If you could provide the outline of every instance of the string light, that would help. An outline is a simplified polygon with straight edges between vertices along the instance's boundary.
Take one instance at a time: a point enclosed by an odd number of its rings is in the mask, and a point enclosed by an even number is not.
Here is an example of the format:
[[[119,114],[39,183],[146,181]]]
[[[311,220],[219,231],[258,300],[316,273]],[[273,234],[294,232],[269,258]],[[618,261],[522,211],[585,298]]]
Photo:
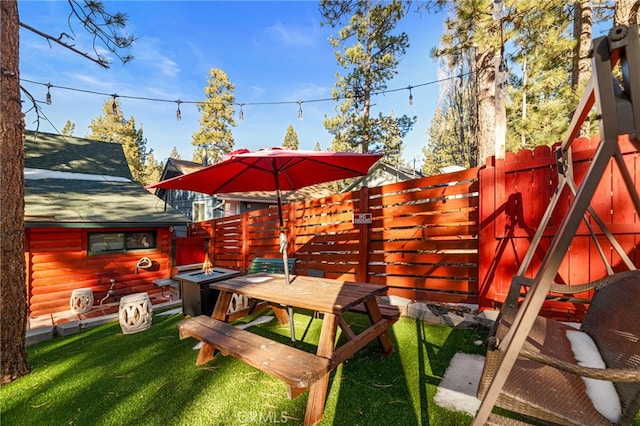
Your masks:
[[[180,121],[182,117],[181,116],[181,112],[180,108],[181,100],[178,100],[176,101],[177,103],[176,120],[179,121]]]
[[[117,94],[113,94],[112,97],[112,111],[113,115],[117,115],[118,111],[117,110],[117,104],[116,100],[118,96]]]
[[[51,83],[48,83],[46,84],[47,88],[47,94],[46,92],[45,100],[48,105],[51,105],[52,101],[52,98],[50,93]]]
[[[44,83],[27,79],[21,78],[20,81],[29,83],[42,85],[47,87],[47,94],[46,98],[47,104],[50,104],[50,89],[54,88],[102,96],[108,96],[112,98],[112,113],[117,116],[118,110],[117,98],[122,98],[155,102],[166,102],[177,103],[176,120],[181,121],[181,115],[180,104],[189,104],[200,105],[205,101],[186,101],[171,99],[167,99],[138,96],[112,94],[90,90],[64,86],[59,86],[49,83]],[[302,103],[321,102],[334,102],[344,100],[352,99],[357,109],[360,99],[360,95],[357,93],[338,97],[333,97],[291,101],[281,101],[238,103],[234,103],[235,106],[239,107],[238,116],[239,121],[244,121],[244,114],[243,107],[247,105],[273,105],[298,104],[298,118],[303,120]],[[409,105],[413,105],[413,98],[412,89],[425,86],[441,83],[472,74],[472,72],[468,72],[457,76],[448,77],[410,86],[394,89],[387,89],[371,93],[371,96],[383,95],[389,93],[397,92],[403,90],[409,90]]]

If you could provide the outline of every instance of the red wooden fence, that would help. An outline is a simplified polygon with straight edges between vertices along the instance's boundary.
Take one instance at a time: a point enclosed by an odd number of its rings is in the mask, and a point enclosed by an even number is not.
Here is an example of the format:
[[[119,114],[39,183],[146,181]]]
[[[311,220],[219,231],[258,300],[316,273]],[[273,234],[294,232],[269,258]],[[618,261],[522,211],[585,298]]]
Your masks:
[[[284,209],[290,257],[296,257],[296,273],[308,274],[312,270],[322,270],[327,277],[386,284],[390,293],[417,300],[476,303],[483,307],[499,306],[503,301],[557,184],[554,150],[546,146],[507,155],[503,161],[493,160],[485,167],[377,187],[315,200],[288,204]],[[117,277],[121,292],[159,292],[152,280],[172,275],[172,266],[203,262],[207,255],[215,265],[245,271],[253,257],[279,257],[277,209],[272,208],[198,224],[190,229],[187,238],[177,238],[172,248],[172,236],[168,230],[158,230],[158,249],[97,256],[87,256],[87,230],[35,228],[25,231],[30,316],[67,310],[70,292],[75,288],[90,286],[98,300],[107,293],[110,277]],[[596,192],[592,205],[636,265],[640,264],[636,248],[640,237],[640,224],[616,166],[612,163]],[[568,252],[556,279],[566,284],[579,284],[605,276],[605,269],[584,224]],[[598,141],[582,139],[573,143],[574,174],[578,183],[586,172]],[[565,193],[527,273],[533,276],[566,210],[571,196]],[[637,154],[628,140],[624,140],[623,156],[637,187],[640,180],[640,167]],[[579,318],[584,307],[563,303],[546,305],[546,312]],[[615,271],[625,269],[620,257],[602,235],[597,235]],[[135,266],[140,256],[151,256],[155,267],[136,274]],[[354,213],[371,213],[371,224],[353,224]]]
[[[322,270],[327,277],[387,284],[390,289],[389,293],[419,300],[477,303],[477,246],[478,168],[459,172],[388,185],[325,198],[289,204],[284,207],[286,234],[289,241],[289,256],[297,258],[296,273],[307,274],[311,269]],[[210,255],[216,266],[245,270],[254,257],[279,257],[278,224],[277,209],[272,208],[215,220],[204,223],[210,236]],[[371,213],[372,224],[353,224],[353,213]]]
[[[480,172],[480,192],[479,297],[480,304],[487,307],[497,305],[505,299],[512,277],[516,274],[532,238],[543,216],[558,181],[554,149],[547,147],[538,147],[532,151],[527,149],[516,154],[509,153],[503,161],[495,161]],[[625,188],[618,168],[612,161],[593,198],[592,206],[635,264],[640,265],[636,250],[640,228],[633,206]],[[606,270],[593,241],[589,235],[587,227],[583,222],[560,268],[556,281],[567,284],[581,284],[606,276]],[[539,249],[531,263],[527,276],[533,277],[567,209],[571,194],[565,191],[545,233]],[[579,184],[585,174],[595,151],[599,138],[588,139],[584,138],[575,140],[572,146],[575,180]],[[546,303],[545,311],[554,315],[564,315],[568,318],[579,317],[586,307],[567,303]],[[624,136],[624,159],[637,187],[640,172],[637,162],[638,154]],[[615,271],[626,270],[625,266],[609,242],[595,225],[598,240],[605,250],[607,258]],[[591,294],[581,294],[587,298]]]
[[[554,148],[540,147],[507,154],[506,160],[493,160],[485,167],[382,186],[310,201],[293,203],[284,207],[286,233],[289,241],[289,256],[297,258],[296,273],[308,274],[310,270],[322,270],[327,277],[386,284],[390,293],[417,300],[477,303],[483,308],[499,306],[503,301],[557,184]],[[200,238],[187,253],[178,253],[181,263],[194,263],[203,258],[204,240],[208,239],[209,255],[215,265],[245,271],[253,257],[279,257],[277,209],[272,208],[197,224],[188,238]],[[616,166],[612,164],[597,191],[592,205],[635,263],[640,264],[636,249],[640,233],[639,223]],[[557,276],[558,283],[577,284],[600,278],[607,273],[583,224]],[[599,139],[580,139],[573,143],[574,174],[578,184],[586,172]],[[561,199],[527,275],[533,276],[567,208],[571,195],[567,194]],[[546,304],[545,312],[560,313],[568,318],[579,317],[584,307],[565,303]],[[640,176],[637,154],[627,139],[623,155],[637,186]],[[599,234],[598,239],[605,248],[608,257],[615,270],[625,269],[618,256],[604,237]],[[361,225],[353,223],[353,213],[371,213],[373,223]],[[185,250],[183,244],[177,240],[177,251]]]

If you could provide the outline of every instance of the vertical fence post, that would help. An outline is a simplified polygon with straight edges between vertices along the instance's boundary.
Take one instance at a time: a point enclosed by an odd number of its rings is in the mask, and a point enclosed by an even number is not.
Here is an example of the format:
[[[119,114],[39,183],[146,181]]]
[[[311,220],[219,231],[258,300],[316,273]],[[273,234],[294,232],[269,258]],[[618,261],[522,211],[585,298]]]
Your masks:
[[[495,249],[496,225],[497,218],[496,199],[497,194],[495,189],[497,176],[496,169],[497,168],[488,163],[486,168],[480,169],[478,176],[479,182],[479,201],[478,223],[479,227],[478,238],[478,300],[480,308],[492,308],[493,277],[495,274],[496,262],[500,261],[496,257]]]
[[[370,224],[358,224],[359,236],[359,242],[358,265],[357,280],[361,282],[368,282],[369,250],[369,232]],[[359,213],[369,213],[369,187],[362,187],[359,192]]]
[[[247,232],[248,212],[244,212],[246,213],[241,214],[241,227],[240,231],[241,245],[241,268],[243,272],[247,271],[249,267],[249,244],[247,236]]]
[[[296,228],[294,223],[295,219],[294,214],[295,208],[292,208],[292,204],[291,202],[286,205],[287,222],[286,224],[287,230],[285,235],[287,239],[287,257],[295,257],[296,246],[295,245],[295,230]]]
[[[217,244],[216,246],[217,240],[216,229],[215,227],[216,223],[215,219],[210,219],[212,220],[207,221],[210,239],[210,243],[208,248],[209,252],[209,258],[213,266],[217,265],[216,264],[216,250]]]

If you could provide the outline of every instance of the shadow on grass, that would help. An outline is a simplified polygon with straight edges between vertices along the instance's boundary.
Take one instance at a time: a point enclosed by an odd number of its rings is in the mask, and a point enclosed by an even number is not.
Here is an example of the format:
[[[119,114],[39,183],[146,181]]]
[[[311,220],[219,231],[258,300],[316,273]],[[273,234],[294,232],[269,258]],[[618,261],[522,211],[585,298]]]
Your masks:
[[[33,373],[0,389],[2,424],[21,425],[113,425],[132,424],[155,425],[225,425],[271,423],[302,424],[308,391],[293,400],[286,399],[286,387],[282,382],[231,357],[220,356],[200,367],[195,366],[195,339],[179,340],[176,326],[182,315],[162,316],[155,315],[152,328],[140,333],[123,335],[117,321],[67,337],[54,339],[28,348],[29,361],[33,367]],[[459,333],[442,326],[442,331],[434,332],[431,326],[403,318],[389,331],[396,351],[389,357],[384,358],[375,340],[332,373],[322,425],[393,424],[465,424],[461,422],[435,422],[433,412],[439,410],[431,403],[436,387],[452,355],[474,338],[473,332]],[[295,343],[298,348],[315,353],[322,322],[303,314],[296,314],[296,330],[304,340]],[[288,325],[281,326],[276,320],[250,330],[289,345]],[[354,314],[349,319],[357,333],[368,324],[365,316]]]

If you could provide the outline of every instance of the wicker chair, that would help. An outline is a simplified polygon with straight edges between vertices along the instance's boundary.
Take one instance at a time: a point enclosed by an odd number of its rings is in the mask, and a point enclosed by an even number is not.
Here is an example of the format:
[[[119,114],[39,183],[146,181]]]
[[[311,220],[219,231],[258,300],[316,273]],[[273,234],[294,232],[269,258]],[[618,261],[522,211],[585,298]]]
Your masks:
[[[583,367],[578,365],[566,332],[575,328],[565,323],[541,317],[537,318],[497,400],[496,407],[515,413],[534,423],[572,425],[627,425],[632,423],[640,407],[640,310],[636,303],[640,298],[640,271],[628,271],[611,275],[588,285],[576,286],[553,286],[553,292],[568,292],[571,287],[583,291],[588,287],[594,289],[595,293],[580,329],[592,338],[607,368],[602,369]],[[477,396],[483,398],[500,364],[503,354],[498,347],[500,341],[506,334],[517,313],[516,305],[522,281],[514,280],[509,296],[491,333],[486,359]],[[611,381],[619,398],[622,411],[621,417],[614,423],[603,416],[594,406],[582,377]],[[509,424],[510,419],[498,417],[494,412],[489,419],[496,424]]]

